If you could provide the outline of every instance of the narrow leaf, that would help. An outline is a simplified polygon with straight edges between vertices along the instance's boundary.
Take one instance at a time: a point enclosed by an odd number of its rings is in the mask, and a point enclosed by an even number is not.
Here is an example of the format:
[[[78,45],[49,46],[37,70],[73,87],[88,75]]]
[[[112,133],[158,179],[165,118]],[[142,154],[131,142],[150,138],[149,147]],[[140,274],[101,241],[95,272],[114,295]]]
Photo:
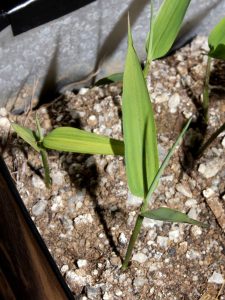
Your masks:
[[[15,132],[25,141],[37,151],[40,152],[40,150],[37,144],[36,137],[35,133],[31,130],[30,129],[19,125],[15,123],[11,123],[11,125]]]
[[[122,110],[123,116],[123,126],[125,149],[125,153],[126,171],[128,180],[128,184],[132,194],[144,198],[158,169],[158,161],[157,138],[155,125],[153,111],[150,99],[142,69],[133,45],[132,37],[130,27],[128,25],[128,47],[123,82]]]
[[[154,2],[155,1],[151,0],[150,5],[150,30],[147,35],[146,42],[145,40],[145,45],[146,53],[148,54],[151,42],[152,42],[152,33],[154,18]],[[151,37],[151,41],[150,39]]]
[[[40,140],[40,143],[43,139],[43,135],[42,130],[41,128],[39,119],[37,113],[36,114],[36,118],[35,116],[36,122],[37,131],[36,134],[39,142]]]
[[[196,225],[204,227],[208,227],[208,225],[193,219],[188,217],[185,213],[180,212],[176,210],[165,207],[161,207],[161,208],[151,210],[143,212],[141,215],[144,217],[157,220],[173,222],[182,223],[186,223],[194,225]]]
[[[146,198],[147,202],[150,201],[152,195],[157,185],[160,178],[164,171],[164,170],[168,164],[169,161],[175,150],[177,145],[179,144],[187,130],[191,122],[191,117],[181,132],[176,141],[172,147],[168,152],[159,169],[151,185]]]
[[[179,31],[186,12],[191,0],[164,0],[159,10],[157,15],[154,20],[152,26],[153,26],[152,31],[152,37],[149,41],[148,62],[164,56],[168,52],[172,46],[177,36]]]
[[[225,16],[214,28],[211,32],[208,39],[208,42],[210,50],[208,55],[214,58],[221,59],[225,60]]]
[[[113,139],[93,133],[78,129],[69,127],[60,127],[55,129],[43,138],[43,146],[46,148],[62,151],[79,153],[96,154],[122,155],[124,154],[124,145],[123,141]]]
[[[94,84],[97,86],[98,86],[106,84],[121,82],[123,81],[123,73],[116,73],[111,75],[110,75],[106,77],[100,79]]]

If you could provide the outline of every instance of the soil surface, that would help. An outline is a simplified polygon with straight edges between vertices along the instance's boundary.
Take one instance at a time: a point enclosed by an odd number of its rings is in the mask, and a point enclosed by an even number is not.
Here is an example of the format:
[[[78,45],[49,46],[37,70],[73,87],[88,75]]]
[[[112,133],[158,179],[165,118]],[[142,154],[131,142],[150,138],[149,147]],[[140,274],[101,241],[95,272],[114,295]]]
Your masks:
[[[93,156],[49,151],[49,160],[53,185],[49,191],[43,181],[43,171],[39,155],[12,132],[8,119],[35,129],[35,114],[37,110],[44,132],[48,132],[57,126],[71,126],[120,139],[122,139],[121,124],[121,85],[115,84],[80,90],[78,94],[67,92],[53,102],[21,116],[13,116],[0,108],[0,127],[2,134],[2,146],[4,158],[15,181],[20,194],[38,229],[72,291],[77,299],[143,299],[192,300],[215,299],[220,290],[219,300],[225,299],[225,293],[222,289],[225,276],[225,182],[225,131],[220,135],[197,161],[193,153],[225,120],[225,62],[213,61],[210,79],[211,88],[208,127],[203,124],[201,117],[201,102],[207,58],[207,39],[198,36],[193,42],[170,57],[153,63],[148,83],[155,112],[155,117],[158,130],[159,153],[161,161],[173,143],[187,119],[192,116],[193,120],[185,140],[173,156],[150,203],[151,208],[165,206],[186,212],[191,217],[208,224],[207,228],[145,219],[142,230],[134,250],[130,266],[127,271],[122,272],[120,268],[139,209],[142,200],[131,195],[128,190],[123,157],[97,155]]]

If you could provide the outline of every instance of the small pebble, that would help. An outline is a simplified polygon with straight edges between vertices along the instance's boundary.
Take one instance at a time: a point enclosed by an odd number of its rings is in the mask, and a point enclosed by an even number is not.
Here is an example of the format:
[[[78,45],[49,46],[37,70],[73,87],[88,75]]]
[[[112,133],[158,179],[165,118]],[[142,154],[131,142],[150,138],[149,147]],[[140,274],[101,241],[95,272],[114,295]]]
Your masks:
[[[88,88],[84,88],[84,87],[80,89],[79,92],[80,95],[85,95],[88,91],[89,89]]]
[[[166,248],[168,244],[168,239],[169,241],[168,237],[161,236],[157,236],[157,243],[160,247],[165,248]]]
[[[198,226],[195,225],[191,227],[191,234],[195,237],[197,237],[201,235],[202,233],[202,229]]]
[[[193,219],[197,219],[199,212],[197,208],[196,207],[192,207],[188,213],[188,217],[189,217]]]
[[[136,277],[133,282],[133,285],[136,287],[142,287],[143,285],[148,283],[148,282],[147,278],[141,277]]]
[[[83,259],[79,259],[78,261],[77,259],[77,264],[78,268],[82,268],[86,266],[87,266],[87,260]]]
[[[163,223],[163,221],[156,220],[145,218],[144,217],[143,226],[143,227],[148,228],[154,228],[155,226],[162,227]]]
[[[10,122],[7,117],[0,117],[0,127],[4,129],[9,129],[10,125]]]
[[[49,203],[45,200],[39,200],[32,208],[32,214],[35,216],[39,216],[43,214],[47,206],[47,203]]]
[[[93,218],[91,214],[85,214],[81,215],[77,217],[74,219],[74,222],[76,225],[81,224],[86,224],[91,223],[93,222]]]
[[[206,198],[208,198],[214,195],[214,190],[210,188],[205,189],[207,190],[203,190],[203,196]]]
[[[33,175],[32,178],[32,184],[34,188],[39,189],[45,189],[46,187],[44,182],[39,176],[35,175]]]
[[[125,245],[127,243],[127,239],[124,233],[122,233],[124,232],[120,233],[119,238],[119,242],[121,245]]]
[[[225,147],[225,136],[222,140],[222,145],[224,149]]]
[[[63,185],[64,181],[64,178],[65,174],[61,171],[54,171],[52,172],[51,173],[52,184],[54,185]]]
[[[86,277],[81,276],[75,273],[74,271],[70,270],[66,272],[66,279],[68,283],[71,287],[71,288],[75,288],[77,286],[75,285],[84,286],[86,283]]]
[[[64,204],[63,206],[63,201],[61,196],[59,195],[52,198],[52,203],[51,210],[55,212],[59,210],[61,208],[63,208]]]
[[[177,111],[177,109],[180,103],[180,97],[178,93],[175,93],[174,95],[170,97],[168,103],[169,109],[171,113],[176,113]]]
[[[206,163],[204,163],[200,164],[198,170],[203,176],[203,177],[208,178],[214,177],[222,168],[224,164],[224,161],[220,159],[216,158],[211,160]]]
[[[64,273],[68,271],[69,270],[69,266],[67,265],[63,265],[61,268],[61,272]]]
[[[118,297],[122,296],[123,294],[124,293],[120,290],[118,289],[115,291],[115,295]]]
[[[100,296],[101,298],[101,291],[100,287],[91,286],[87,285],[86,290],[87,295],[88,299],[99,299]]]
[[[180,237],[180,232],[179,227],[178,229],[169,231],[169,240],[171,240],[175,242],[179,242],[178,241]]]
[[[223,274],[218,273],[214,271],[212,275],[208,280],[209,283],[222,284],[224,284],[224,279],[222,275]]]
[[[185,206],[189,208],[191,208],[197,205],[197,201],[194,199],[189,199],[185,202]]]
[[[134,254],[132,258],[133,261],[136,261],[140,263],[144,263],[148,258],[146,255],[140,252],[139,252],[135,254]]]
[[[186,258],[192,260],[199,259],[201,256],[202,255],[198,252],[192,249],[188,251],[187,250],[186,257]]]
[[[183,195],[189,198],[192,198],[192,193],[188,185],[187,184],[185,185],[181,184],[177,184],[176,186],[176,190],[182,194]]]
[[[88,119],[87,121],[88,125],[93,126],[95,126],[97,123],[98,122],[97,119],[95,115],[91,115]]]

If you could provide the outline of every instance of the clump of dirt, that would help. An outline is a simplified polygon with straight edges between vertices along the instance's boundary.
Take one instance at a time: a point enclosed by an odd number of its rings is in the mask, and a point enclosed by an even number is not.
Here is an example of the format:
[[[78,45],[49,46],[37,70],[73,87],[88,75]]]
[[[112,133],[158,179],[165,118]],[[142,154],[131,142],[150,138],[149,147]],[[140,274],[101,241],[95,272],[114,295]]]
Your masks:
[[[224,184],[225,168],[225,136],[221,134],[199,160],[194,163],[187,171],[185,167],[190,158],[188,150],[193,136],[198,128],[198,109],[201,99],[207,58],[204,53],[207,48],[206,38],[199,37],[171,57],[153,63],[148,83],[155,112],[158,135],[160,160],[162,160],[173,143],[187,119],[192,116],[193,120],[191,128],[182,146],[176,152],[170,162],[150,203],[151,208],[165,206],[183,211],[193,218],[209,224],[208,229],[182,224],[174,224],[145,219],[142,230],[134,250],[130,267],[125,273],[120,270],[121,265],[141,202],[139,198],[132,196],[128,190],[123,157],[97,155],[93,156],[49,151],[49,160],[53,184],[51,190],[46,189],[43,180],[43,171],[39,155],[14,134],[9,133],[8,142],[4,152],[4,158],[17,185],[18,190],[38,229],[72,291],[80,299],[148,299],[161,300],[200,299],[203,294],[208,292],[212,297],[217,295],[225,276],[225,246],[224,241],[225,221],[225,188]],[[54,102],[39,108],[37,112],[43,129],[47,132],[59,126],[71,126],[120,139],[122,139],[121,120],[121,85],[116,84],[80,90],[78,94],[67,92]],[[198,132],[204,140],[225,121],[225,101],[224,83],[225,65],[218,61],[214,61],[210,82],[213,86],[210,96],[209,120],[206,132]],[[0,127],[4,134],[9,130],[8,118],[33,129],[35,128],[35,111],[21,116],[6,115],[3,109],[0,113]],[[225,299],[223,292],[219,299]],[[2,141],[6,141],[7,135]]]

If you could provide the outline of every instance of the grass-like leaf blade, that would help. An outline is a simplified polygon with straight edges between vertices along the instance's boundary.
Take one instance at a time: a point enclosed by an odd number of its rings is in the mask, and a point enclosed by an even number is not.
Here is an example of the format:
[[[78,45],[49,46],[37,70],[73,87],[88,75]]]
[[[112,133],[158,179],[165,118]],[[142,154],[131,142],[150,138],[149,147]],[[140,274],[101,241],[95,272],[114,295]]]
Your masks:
[[[40,150],[37,144],[36,137],[35,133],[31,130],[30,129],[19,125],[15,123],[11,123],[11,125],[15,132],[25,141],[31,146],[38,152],[40,152]]]
[[[58,127],[52,131],[43,138],[43,147],[59,151],[92,154],[98,154],[119,155],[124,155],[124,145],[123,141],[121,141],[103,136],[75,128],[67,127]]]
[[[186,223],[194,225],[196,225],[204,227],[208,227],[208,225],[188,217],[186,214],[176,210],[165,207],[161,207],[161,208],[151,210],[143,212],[141,215],[144,217],[157,220],[172,222],[182,223]]]
[[[153,112],[151,103],[144,76],[141,67],[140,63],[134,48],[131,34],[130,25],[128,27],[128,48],[125,66],[123,81],[122,111],[123,119],[123,126],[125,149],[125,153],[126,171],[128,180],[128,184],[132,194],[141,197],[145,197],[158,169],[158,161],[157,138]]]
[[[208,42],[210,50],[208,54],[209,56],[214,58],[221,59],[225,60],[225,16],[214,28],[211,32],[208,39]]]
[[[152,195],[155,190],[156,187],[160,178],[164,171],[164,170],[168,164],[169,161],[175,150],[177,145],[179,144],[187,130],[190,124],[192,119],[190,118],[179,135],[176,141],[168,152],[159,169],[150,187],[146,198],[147,202],[150,201]]]
[[[191,0],[164,0],[154,20],[152,25],[153,27],[151,31],[152,36],[149,40],[150,45],[148,47],[148,62],[164,56],[169,51],[173,44],[177,36],[179,31],[186,12]]]

